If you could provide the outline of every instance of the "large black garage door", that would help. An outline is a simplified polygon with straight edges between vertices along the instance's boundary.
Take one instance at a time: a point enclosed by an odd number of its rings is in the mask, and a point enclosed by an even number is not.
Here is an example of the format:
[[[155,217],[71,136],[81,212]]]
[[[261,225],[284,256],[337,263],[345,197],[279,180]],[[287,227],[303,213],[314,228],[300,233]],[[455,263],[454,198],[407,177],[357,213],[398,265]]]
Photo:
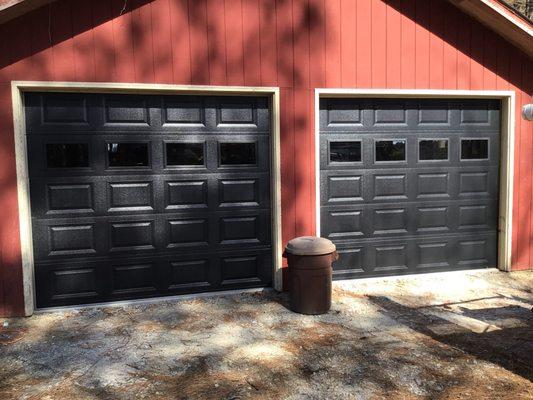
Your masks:
[[[487,267],[495,267],[497,263],[497,236],[499,157],[499,102],[483,100],[446,101],[428,100],[324,99],[320,103],[321,234],[336,242],[341,259],[335,264],[335,278],[348,278]]]
[[[226,289],[266,286],[271,282],[270,148],[270,121],[267,98],[251,97],[156,96],[92,94],[50,94],[32,93],[25,96],[37,301],[37,307],[94,302]]]

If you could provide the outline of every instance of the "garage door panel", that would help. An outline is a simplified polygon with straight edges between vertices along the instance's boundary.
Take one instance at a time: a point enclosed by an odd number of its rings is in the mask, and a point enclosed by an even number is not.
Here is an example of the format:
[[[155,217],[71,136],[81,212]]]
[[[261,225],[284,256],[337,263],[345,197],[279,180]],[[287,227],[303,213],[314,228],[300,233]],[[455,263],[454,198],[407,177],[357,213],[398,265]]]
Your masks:
[[[269,285],[271,280],[270,145],[270,114],[268,98],[228,96],[161,96],[98,94],[32,94],[27,95],[26,118],[34,248],[38,307],[226,289]]]
[[[499,102],[482,100],[396,100],[322,99],[321,104],[320,147],[321,234],[335,242],[341,256],[335,267],[335,278],[391,275],[425,271],[496,266],[499,175]]]

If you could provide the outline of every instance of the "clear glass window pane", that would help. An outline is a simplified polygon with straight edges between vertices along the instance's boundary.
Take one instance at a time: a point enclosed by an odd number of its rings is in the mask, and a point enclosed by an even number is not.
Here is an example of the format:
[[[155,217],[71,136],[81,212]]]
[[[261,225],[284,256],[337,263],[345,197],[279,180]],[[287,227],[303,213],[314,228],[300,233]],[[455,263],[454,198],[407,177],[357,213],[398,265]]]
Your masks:
[[[448,139],[425,139],[419,141],[419,160],[423,161],[428,160],[448,160]]]
[[[220,143],[220,165],[256,165],[256,146],[253,142],[251,143]]]
[[[166,159],[167,165],[181,166],[190,165],[195,166],[204,165],[204,143],[166,143]]]
[[[330,142],[330,153],[329,151],[330,162],[361,162],[361,141],[346,141],[344,142],[336,141],[334,142]]]
[[[406,144],[406,139],[394,139],[392,140],[377,140],[375,143],[375,156],[376,162],[404,161],[406,160],[406,152],[405,148]]]
[[[488,159],[488,151],[489,143],[488,139],[461,139],[461,159],[465,160],[484,159]]]
[[[68,144],[46,144],[46,154],[47,166],[50,168],[74,168],[89,167],[88,144],[84,143],[70,143]]]
[[[109,165],[111,167],[144,167],[149,165],[149,155],[148,143],[108,143],[107,146]]]

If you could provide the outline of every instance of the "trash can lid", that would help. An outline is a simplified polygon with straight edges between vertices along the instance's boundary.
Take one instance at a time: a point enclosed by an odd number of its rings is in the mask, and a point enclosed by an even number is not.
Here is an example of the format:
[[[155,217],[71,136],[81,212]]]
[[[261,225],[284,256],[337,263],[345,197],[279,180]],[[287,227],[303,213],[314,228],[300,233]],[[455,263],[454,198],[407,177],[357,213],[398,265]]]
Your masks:
[[[329,240],[321,237],[307,236],[299,237],[290,240],[288,243],[285,250],[289,253],[295,255],[320,255],[332,253],[336,250],[336,246]]]

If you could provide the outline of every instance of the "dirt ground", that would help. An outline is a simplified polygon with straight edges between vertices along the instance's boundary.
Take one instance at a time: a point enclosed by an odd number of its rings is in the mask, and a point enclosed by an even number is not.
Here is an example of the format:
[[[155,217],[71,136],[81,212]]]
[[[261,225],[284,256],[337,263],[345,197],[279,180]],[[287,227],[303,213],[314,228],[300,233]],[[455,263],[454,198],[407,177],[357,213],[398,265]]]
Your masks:
[[[303,316],[287,310],[287,295],[270,291],[164,301],[123,306],[102,307],[41,313],[32,317],[6,320],[0,330],[0,399],[248,399],[533,399],[533,272],[500,273],[495,270],[463,273],[433,274],[406,278],[357,281],[335,284],[332,311],[322,316]]]

